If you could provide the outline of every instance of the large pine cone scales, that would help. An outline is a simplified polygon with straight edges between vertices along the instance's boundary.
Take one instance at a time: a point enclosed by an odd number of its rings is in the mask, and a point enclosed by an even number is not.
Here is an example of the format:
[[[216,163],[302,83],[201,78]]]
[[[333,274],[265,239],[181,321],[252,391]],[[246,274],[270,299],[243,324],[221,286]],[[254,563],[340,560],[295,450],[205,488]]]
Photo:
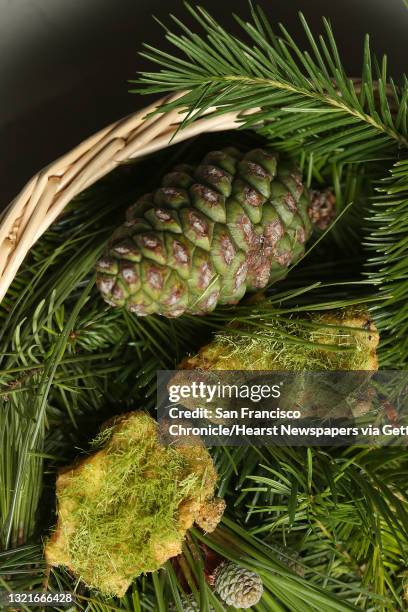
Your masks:
[[[160,188],[142,197],[127,210],[127,222],[114,233],[105,254],[97,263],[97,284],[106,302],[114,306],[124,307],[138,315],[159,314],[173,318],[184,313],[203,314],[211,311],[219,304],[236,304],[248,290],[261,289],[285,276],[289,265],[304,253],[304,245],[311,233],[311,223],[309,219],[310,197],[303,185],[300,172],[289,164],[280,162],[275,154],[257,148],[243,155],[233,148],[210,152],[196,168],[182,164],[164,177]]]

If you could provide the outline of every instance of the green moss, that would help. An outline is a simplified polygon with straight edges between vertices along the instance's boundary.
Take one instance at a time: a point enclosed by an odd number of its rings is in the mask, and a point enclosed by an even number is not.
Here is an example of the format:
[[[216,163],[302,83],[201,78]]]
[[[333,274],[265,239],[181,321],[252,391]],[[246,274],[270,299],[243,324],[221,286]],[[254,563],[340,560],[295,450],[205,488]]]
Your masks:
[[[95,441],[95,445],[104,447],[75,467],[60,475],[57,486],[59,517],[56,533],[47,545],[47,558],[52,564],[65,564],[89,586],[97,588],[107,594],[123,594],[133,578],[143,572],[154,571],[168,558],[178,553],[184,536],[186,519],[181,520],[179,509],[181,504],[210,497],[215,478],[210,457],[204,447],[198,452],[202,463],[191,462],[187,451],[161,446],[158,441],[155,421],[144,413],[134,413],[103,432]]]
[[[302,319],[292,318],[285,319],[279,318],[258,330],[250,327],[227,330],[217,334],[214,341],[202,350],[196,358],[190,358],[187,363],[191,367],[202,367],[206,369],[244,370],[273,370],[292,371],[315,370],[377,370],[376,347],[378,343],[378,335],[365,310],[361,308],[349,308],[323,314],[319,313],[311,313]]]

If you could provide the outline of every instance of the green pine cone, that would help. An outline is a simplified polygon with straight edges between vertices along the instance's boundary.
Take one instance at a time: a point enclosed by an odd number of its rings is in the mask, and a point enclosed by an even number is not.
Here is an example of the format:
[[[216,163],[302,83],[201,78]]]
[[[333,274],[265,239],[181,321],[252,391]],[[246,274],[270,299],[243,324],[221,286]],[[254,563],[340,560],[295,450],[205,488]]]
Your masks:
[[[175,318],[183,313],[202,314],[212,311],[218,304],[236,304],[247,291],[261,289],[285,276],[289,265],[296,261],[304,252],[304,245],[311,233],[311,223],[309,218],[310,198],[302,183],[301,173],[289,164],[279,161],[276,154],[260,149],[253,150],[243,155],[233,148],[210,152],[196,168],[186,165],[178,166],[163,178],[162,187],[140,198],[127,212],[127,221],[111,238],[106,252],[97,265],[97,284],[105,301],[113,306],[124,307],[138,315],[158,314]]]
[[[261,598],[263,593],[263,585],[260,576],[256,573],[246,569],[232,562],[228,562],[221,565],[215,577],[215,590],[223,601],[228,605],[234,606],[236,608],[248,608],[257,604]]]

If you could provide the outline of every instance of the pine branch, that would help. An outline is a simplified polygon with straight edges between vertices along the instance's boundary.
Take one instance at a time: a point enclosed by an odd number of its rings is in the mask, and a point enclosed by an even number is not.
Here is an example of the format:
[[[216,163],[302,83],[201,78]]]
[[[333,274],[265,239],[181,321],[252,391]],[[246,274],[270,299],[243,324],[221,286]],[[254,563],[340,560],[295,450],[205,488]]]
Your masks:
[[[396,449],[385,448],[373,449],[339,449],[328,453],[319,449],[301,449],[271,448],[231,449],[231,464],[222,458],[218,468],[223,477],[221,488],[231,508],[234,503],[234,514],[244,524],[247,533],[270,543],[272,550],[283,546],[299,552],[304,566],[305,578],[315,583],[325,582],[327,589],[357,589],[359,604],[366,607],[372,597],[387,610],[401,605],[400,597],[390,588],[406,565],[408,550],[407,524],[408,512],[408,499],[405,486],[397,475],[405,473],[407,457]],[[327,569],[328,565],[332,568],[328,578]],[[305,465],[313,466],[306,473]],[[373,590],[366,587],[374,584]]]
[[[403,160],[396,163],[391,170],[391,176],[383,180],[378,190],[379,195],[373,201],[366,240],[366,245],[372,254],[368,261],[368,277],[378,288],[379,295],[387,297],[372,307],[382,337],[381,352],[381,360],[384,367],[405,367],[408,360],[408,245],[407,241],[408,223],[408,160]]]
[[[157,72],[145,72],[134,82],[138,84],[137,92],[147,93],[187,91],[167,108],[188,108],[188,113],[184,125],[212,109],[216,113],[241,111],[242,126],[256,128],[279,148],[294,153],[306,150],[317,157],[328,156],[333,160],[346,161],[367,158],[408,146],[407,115],[408,86],[406,79],[399,88],[387,75],[387,63],[384,57],[380,67],[370,52],[368,36],[365,42],[362,76],[359,80],[349,78],[342,63],[331,27],[327,21],[323,20],[325,36],[314,37],[304,17],[300,17],[310,47],[308,51],[302,51],[282,25],[279,34],[275,34],[261,10],[252,9],[252,23],[236,18],[249,42],[228,33],[203,8],[186,7],[204,31],[205,38],[193,33],[177,19],[172,17],[180,32],[166,31],[166,39],[184,55],[183,59],[147,45],[142,55],[160,67]]]
[[[236,522],[228,518],[224,518],[222,526],[213,535],[205,536],[198,532],[195,532],[197,539],[204,542],[207,546],[226,558],[260,574],[265,588],[264,602],[268,609],[273,609],[273,605],[283,605],[285,609],[306,612],[311,609],[323,609],[329,611],[344,611],[356,609],[351,602],[350,593],[336,595],[327,588],[323,590],[311,581],[307,581],[296,576],[278,560],[272,548],[266,543],[259,540],[250,534]]]
[[[17,591],[22,590],[27,590],[31,588],[39,588],[43,579],[45,566],[42,555],[42,551],[40,547],[35,545],[27,545],[4,552],[0,552],[0,589]]]

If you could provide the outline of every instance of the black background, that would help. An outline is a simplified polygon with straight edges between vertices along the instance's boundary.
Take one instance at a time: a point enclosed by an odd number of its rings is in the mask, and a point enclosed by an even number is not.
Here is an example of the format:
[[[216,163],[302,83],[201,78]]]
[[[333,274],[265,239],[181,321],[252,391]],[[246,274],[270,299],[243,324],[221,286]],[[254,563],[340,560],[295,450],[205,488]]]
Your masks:
[[[153,19],[152,14],[169,24],[169,11],[189,20],[180,0],[23,0],[0,0],[0,208],[10,200],[36,171],[70,149],[96,130],[146,104],[147,98],[128,94],[128,80],[147,65],[137,54],[143,40],[164,47],[163,31]],[[259,0],[272,21],[283,21],[299,41],[301,34],[297,12],[302,9],[315,33],[321,29],[321,15],[330,17],[346,66],[351,75],[358,75],[361,68],[363,35],[370,32],[373,49],[379,54],[387,52],[391,72],[397,79],[404,70],[407,51],[408,11],[402,0]],[[236,29],[230,13],[235,12],[244,17],[249,15],[248,0],[202,0],[201,5],[208,9],[227,26]]]

